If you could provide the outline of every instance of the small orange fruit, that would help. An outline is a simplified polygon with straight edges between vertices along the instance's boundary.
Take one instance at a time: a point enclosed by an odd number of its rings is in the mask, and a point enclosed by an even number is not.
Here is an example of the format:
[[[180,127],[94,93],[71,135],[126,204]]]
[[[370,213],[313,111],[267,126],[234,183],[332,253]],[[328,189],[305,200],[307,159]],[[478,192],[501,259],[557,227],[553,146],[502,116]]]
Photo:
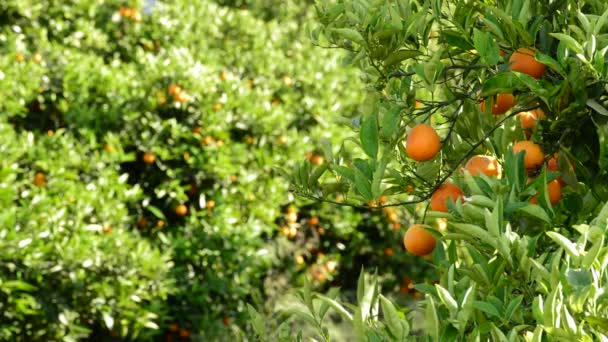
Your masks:
[[[528,75],[538,79],[542,77],[545,71],[545,65],[535,60],[535,51],[527,48],[520,48],[515,52],[513,53],[509,59],[510,64],[509,69],[513,71],[517,71]]]
[[[521,141],[514,144],[513,149],[514,153],[517,154],[522,151],[525,151],[525,155],[524,160],[525,168],[530,172],[532,172],[539,168],[544,162],[544,155],[542,150],[540,146],[530,141]]]
[[[434,128],[426,124],[419,124],[411,129],[407,135],[406,144],[406,151],[409,157],[416,161],[425,161],[433,159],[439,151],[441,147],[440,139]]]
[[[558,155],[556,152],[553,157],[549,160],[548,159],[546,168],[547,172],[559,172]],[[567,184],[563,178],[562,177],[558,177],[557,179],[561,186],[565,186]]]
[[[293,212],[289,212],[286,216],[286,218],[287,222],[292,223],[292,224],[297,222],[298,218],[298,217],[297,213]]]
[[[32,182],[35,186],[42,187],[44,187],[46,184],[46,178],[45,174],[41,172],[37,172],[34,177],[33,181]]]
[[[16,57],[17,62],[21,62],[24,61],[25,57],[24,57],[23,53],[18,53],[17,52]]]
[[[131,18],[133,21],[138,23],[142,21],[142,16],[140,12],[135,10]]]
[[[106,234],[108,234],[112,232],[112,226],[110,225],[105,226],[103,228],[103,232]]]
[[[419,224],[415,224],[411,226],[406,232],[403,239],[406,250],[411,253],[418,256],[423,256],[432,253],[436,245],[436,240],[433,235],[426,230],[424,225]]]
[[[134,9],[129,7],[121,7],[119,10],[119,14],[123,17],[128,18],[132,17],[132,16],[134,13]]]
[[[455,202],[464,195],[462,190],[457,186],[451,183],[445,183],[438,187],[432,195],[430,205],[432,210],[444,212],[448,212],[447,202],[449,197]]]
[[[384,255],[387,257],[392,257],[394,254],[394,252],[392,248],[389,247],[384,250]]]
[[[215,142],[214,141],[213,137],[209,135],[199,141],[203,145],[210,145]]]
[[[555,205],[561,199],[562,193],[562,187],[557,179],[555,179],[547,184],[547,190],[549,197],[549,201],[551,205]],[[538,195],[536,195],[530,199],[530,203],[535,204],[539,203],[538,202]]]
[[[184,91],[181,92],[174,96],[175,101],[182,103],[184,103],[190,101],[191,97]]]
[[[183,90],[183,88],[177,84],[174,83],[169,86],[168,89],[169,94],[174,97],[181,93]]]
[[[311,226],[317,226],[319,223],[319,218],[315,216],[309,218],[308,223]]]
[[[223,320],[223,324],[226,326],[230,325],[230,317],[228,316],[224,316]]]
[[[399,218],[398,214],[394,212],[392,212],[387,215],[387,217],[388,221],[392,223],[398,222]]]
[[[480,173],[482,173],[489,177],[495,177],[500,178],[502,174],[502,168],[495,157],[482,155],[477,155],[470,158],[468,162],[465,164],[464,169],[468,171],[472,176],[476,176]]]
[[[38,53],[34,54],[32,58],[34,63],[39,64],[42,62],[42,55]]]
[[[491,114],[498,115],[503,114],[510,110],[515,104],[515,98],[512,94],[508,93],[499,93],[493,97],[493,105],[491,109]],[[482,112],[486,112],[486,99],[480,104],[480,108]]]
[[[290,235],[290,230],[289,226],[284,225],[284,226],[281,227],[281,234],[287,237],[291,236]]]
[[[144,152],[143,159],[144,163],[148,164],[152,164],[155,162],[156,158],[155,154],[150,152],[146,152],[145,154]]]
[[[179,332],[179,334],[180,338],[185,339],[189,338],[190,336],[190,331],[186,329],[181,329]]]
[[[188,208],[186,205],[182,204],[179,205],[175,207],[175,213],[179,216],[185,216],[188,212]]]
[[[206,201],[206,209],[210,209],[210,210],[214,208],[216,204],[214,200],[210,200]]]
[[[314,154],[311,158],[311,160],[310,160],[313,165],[322,165],[324,162],[324,158],[321,156],[317,154]]]

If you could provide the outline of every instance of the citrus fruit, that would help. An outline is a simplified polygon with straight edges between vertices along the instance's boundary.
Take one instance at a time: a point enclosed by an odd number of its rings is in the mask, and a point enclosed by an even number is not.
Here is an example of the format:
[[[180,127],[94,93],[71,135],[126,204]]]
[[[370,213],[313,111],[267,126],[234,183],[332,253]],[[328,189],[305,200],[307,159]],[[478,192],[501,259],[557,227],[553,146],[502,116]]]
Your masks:
[[[175,208],[175,213],[179,216],[185,216],[188,212],[188,207],[182,203]]]
[[[411,253],[418,256],[423,256],[432,253],[436,245],[436,240],[433,235],[426,230],[424,225],[416,224],[410,226],[406,232],[403,239],[406,250]]]
[[[482,155],[477,155],[470,158],[468,162],[465,164],[464,169],[468,171],[472,176],[476,176],[482,173],[490,177],[495,177],[500,178],[502,174],[502,168],[495,157]]]
[[[515,52],[513,53],[509,59],[510,64],[509,69],[513,71],[517,71],[528,75],[538,79],[544,75],[545,69],[545,65],[535,60],[535,51],[527,48],[520,48]]]
[[[514,144],[513,149],[514,153],[517,154],[522,151],[525,151],[525,155],[524,160],[525,168],[529,171],[533,171],[537,169],[543,164],[544,160],[544,155],[542,150],[540,146],[530,141],[521,141]]]
[[[556,179],[547,184],[547,190],[549,198],[549,203],[550,201],[551,205],[555,205],[561,198],[562,194],[562,187],[558,180]],[[536,195],[530,199],[530,203],[537,204],[538,202],[538,195]]]
[[[434,128],[426,124],[419,124],[411,129],[407,135],[406,144],[406,150],[409,157],[417,161],[426,161],[434,158],[441,148],[440,139]]]
[[[457,186],[451,183],[445,183],[438,187],[432,195],[430,205],[432,210],[444,212],[448,212],[447,201],[450,197],[455,203],[458,198],[463,198],[463,191]]]
[[[499,93],[493,97],[493,105],[491,109],[491,114],[498,115],[503,114],[510,110],[515,104],[515,98],[512,94],[508,93]],[[481,103],[480,108],[482,112],[486,112],[486,99]]]
[[[143,158],[144,163],[149,164],[151,164],[155,162],[156,158],[155,154],[149,152],[145,152],[147,153],[144,153]]]

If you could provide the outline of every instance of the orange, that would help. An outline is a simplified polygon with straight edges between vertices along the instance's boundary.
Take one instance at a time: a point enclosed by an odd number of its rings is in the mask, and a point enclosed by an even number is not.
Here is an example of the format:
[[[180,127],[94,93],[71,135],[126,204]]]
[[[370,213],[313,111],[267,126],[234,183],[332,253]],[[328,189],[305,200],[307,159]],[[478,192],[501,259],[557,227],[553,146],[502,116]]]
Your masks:
[[[132,17],[134,13],[134,9],[132,8],[126,7],[122,7],[119,9],[119,13],[122,17],[126,17],[128,18]]]
[[[185,329],[181,329],[179,333],[180,338],[185,339],[189,338],[190,337],[190,333],[189,330]]]
[[[311,226],[317,226],[319,223],[319,218],[315,216],[309,218],[308,223]]]
[[[547,172],[559,172],[558,155],[556,152],[553,157],[549,160],[548,159],[546,168]],[[561,186],[565,186],[566,184],[565,180],[561,177],[558,177],[557,180],[560,184]]]
[[[496,115],[503,114],[510,110],[516,103],[515,98],[512,94],[508,93],[499,93],[493,97],[493,105],[491,111],[492,114]],[[482,112],[486,112],[486,103],[485,105],[486,99],[480,104],[480,108]]]
[[[174,100],[181,103],[188,102],[190,99],[190,97],[186,92],[182,91],[174,96]]]
[[[38,64],[42,62],[42,55],[37,53],[35,54],[34,54],[32,58],[34,62],[34,63]]]
[[[181,93],[183,91],[182,87],[177,84],[171,84],[168,88],[168,93],[174,97]]]
[[[392,257],[394,254],[394,252],[392,248],[389,247],[384,250],[384,255],[387,257]]]
[[[23,54],[21,53],[17,53],[16,55],[16,59],[18,62],[22,62],[25,59]]]
[[[534,130],[537,121],[545,118],[546,117],[542,109],[538,108],[533,110],[519,113],[520,122],[522,129],[527,130]]]
[[[135,22],[141,22],[142,20],[142,16],[140,12],[136,11],[133,14],[131,19]]]
[[[185,216],[188,212],[188,207],[182,203],[175,208],[175,213],[179,216]]]
[[[223,324],[226,326],[230,325],[230,317],[226,316],[223,319]]]
[[[143,159],[144,163],[149,164],[151,164],[155,162],[156,158],[155,154],[154,154],[150,152],[146,152],[145,154],[144,152]]]
[[[425,161],[433,159],[439,151],[441,147],[440,139],[434,128],[426,124],[419,124],[411,129],[407,135],[406,146],[406,150],[409,157],[416,161]]]
[[[438,187],[432,195],[430,205],[432,210],[444,212],[448,212],[447,202],[450,197],[455,203],[458,198],[463,198],[463,191],[459,187],[455,185],[450,183],[446,183]]]
[[[470,158],[468,162],[465,164],[464,169],[468,171],[472,176],[476,176],[482,173],[489,177],[495,177],[500,178],[502,174],[502,168],[495,157],[482,155],[477,155]]]
[[[107,234],[111,233],[112,231],[112,226],[110,225],[106,226],[103,227],[103,232]]]
[[[392,223],[398,222],[399,221],[399,217],[397,213],[396,212],[392,212],[387,215],[387,217],[388,221]]]
[[[297,213],[293,212],[289,212],[286,217],[287,222],[292,223],[296,223],[298,219]]]
[[[436,240],[433,235],[428,232],[425,228],[426,226],[418,224],[414,224],[407,230],[404,236],[404,245],[408,252],[418,256],[423,256],[432,253],[436,245]]]
[[[311,160],[310,160],[313,165],[322,165],[324,162],[324,158],[321,156],[317,154],[314,154],[311,158]]]
[[[36,173],[32,182],[35,186],[42,187],[44,187],[46,184],[46,178],[44,173],[40,172]]]
[[[521,141],[514,144],[513,149],[514,153],[517,154],[522,151],[525,151],[525,155],[524,160],[525,167],[529,172],[537,169],[543,164],[544,160],[544,155],[542,150],[540,146],[530,141]]]
[[[562,190],[561,187],[562,187],[557,179],[555,179],[547,184],[547,189],[551,205],[555,205],[561,198],[562,194]],[[538,195],[536,195],[530,199],[530,203],[535,204],[539,203],[538,202]]]
[[[535,60],[535,51],[527,48],[520,48],[515,52],[513,53],[509,59],[510,64],[509,68],[513,71],[517,71],[528,75],[538,79],[542,77],[545,71],[545,65]]]
[[[206,202],[206,208],[208,209],[212,209],[214,208],[216,204],[214,200],[210,200]]]

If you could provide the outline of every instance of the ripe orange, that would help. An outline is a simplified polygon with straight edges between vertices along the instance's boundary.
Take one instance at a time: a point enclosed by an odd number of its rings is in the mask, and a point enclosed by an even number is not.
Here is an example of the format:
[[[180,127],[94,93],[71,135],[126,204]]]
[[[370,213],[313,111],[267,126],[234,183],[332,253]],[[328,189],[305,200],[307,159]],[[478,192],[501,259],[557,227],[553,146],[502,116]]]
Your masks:
[[[392,257],[394,254],[394,252],[392,248],[389,247],[384,250],[384,255],[387,257]]]
[[[206,209],[209,209],[210,210],[214,208],[216,204],[214,200],[208,200],[206,203]]]
[[[25,58],[23,54],[22,53],[18,53],[17,52],[16,57],[17,62],[22,62]]]
[[[112,226],[110,225],[106,225],[108,226],[104,226],[103,229],[102,229],[105,234],[108,234],[112,232]]]
[[[135,22],[141,22],[142,20],[142,16],[140,12],[139,11],[135,11],[133,14],[131,19]]]
[[[149,164],[151,164],[155,162],[156,158],[155,154],[154,154],[150,152],[146,152],[145,154],[144,152],[143,159],[144,163]]]
[[[165,221],[161,220],[157,221],[157,225],[156,223],[157,228],[162,229],[165,225]]]
[[[559,172],[558,155],[556,152],[553,157],[549,160],[548,159],[546,168],[547,172]],[[558,177],[557,180],[560,184],[561,186],[565,186],[566,184],[565,180],[561,177]]]
[[[42,187],[44,187],[46,184],[46,178],[45,174],[41,172],[37,172],[34,177],[33,181],[32,182],[35,186]]]
[[[223,324],[226,326],[230,325],[230,317],[226,316],[223,319]]]
[[[439,151],[441,147],[440,139],[434,128],[426,124],[419,124],[411,129],[407,135],[406,144],[406,150],[409,157],[416,161],[425,161],[433,159]]]
[[[34,63],[38,64],[42,62],[42,55],[38,53],[34,54],[32,58]]]
[[[534,171],[543,164],[544,160],[544,155],[542,150],[540,146],[530,141],[521,141],[514,144],[513,149],[514,153],[517,154],[522,151],[525,151],[525,155],[524,160],[525,167],[529,172]]]
[[[190,337],[190,333],[189,330],[185,329],[181,329],[179,333],[180,338],[185,339],[189,338]]]
[[[213,137],[212,137],[208,135],[204,138],[200,140],[200,143],[203,145],[211,145],[214,141]]]
[[[119,10],[119,14],[123,17],[129,18],[133,16],[134,12],[134,9],[129,7],[121,7]]]
[[[495,177],[500,178],[502,174],[502,168],[495,157],[482,155],[477,155],[470,158],[468,162],[465,164],[464,169],[468,171],[472,176],[477,176],[480,172],[490,177]]]
[[[182,204],[179,205],[175,207],[175,213],[179,216],[185,216],[188,212],[188,208],[186,205]]]
[[[190,101],[191,97],[184,91],[181,92],[174,96],[174,100],[178,102],[183,103]]]
[[[510,64],[509,68],[513,71],[517,71],[528,75],[538,79],[542,77],[545,71],[545,65],[535,60],[535,51],[527,48],[520,48],[515,52],[513,53],[509,59]]]
[[[324,162],[324,158],[321,156],[317,154],[314,154],[311,158],[311,160],[310,160],[313,165],[322,165]]]
[[[556,179],[547,184],[547,189],[551,205],[555,205],[561,198],[562,194],[562,189],[560,184],[558,180]],[[539,203],[538,202],[538,195],[536,195],[530,199],[530,203],[535,204]]]
[[[319,218],[315,216],[309,218],[308,223],[311,226],[317,226],[319,223]]]
[[[399,221],[399,217],[397,213],[396,212],[392,212],[387,215],[387,217],[388,221],[392,223],[398,222]]]
[[[177,84],[174,83],[169,86],[168,89],[169,94],[174,97],[181,93],[183,91],[182,87]]]
[[[298,218],[297,213],[295,212],[289,212],[286,217],[287,222],[292,223],[292,224],[297,222]]]
[[[449,183],[445,183],[438,187],[432,195],[430,205],[432,210],[444,212],[448,212],[447,201],[450,197],[455,203],[458,198],[463,198],[463,191],[457,186],[453,184]]]
[[[491,109],[491,113],[495,115],[503,114],[510,110],[516,103],[515,98],[512,94],[508,93],[499,93],[493,97],[493,105]],[[486,112],[486,99],[480,104],[480,108],[482,112]]]
[[[535,128],[537,121],[545,118],[546,117],[542,109],[538,108],[533,110],[519,113],[520,122],[522,129],[527,130],[532,130]]]
[[[407,230],[404,236],[404,245],[408,252],[418,256],[423,256],[432,253],[436,245],[436,240],[433,235],[428,232],[425,228],[426,226],[418,224],[414,224]]]

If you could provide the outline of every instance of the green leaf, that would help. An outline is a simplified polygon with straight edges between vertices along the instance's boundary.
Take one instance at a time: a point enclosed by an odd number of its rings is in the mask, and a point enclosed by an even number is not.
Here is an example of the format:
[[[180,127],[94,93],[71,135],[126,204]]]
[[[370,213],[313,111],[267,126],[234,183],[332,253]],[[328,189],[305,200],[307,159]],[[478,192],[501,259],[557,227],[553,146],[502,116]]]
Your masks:
[[[387,326],[390,332],[395,338],[398,341],[403,341],[405,337],[409,334],[409,325],[407,321],[400,318],[398,313],[395,307],[392,302],[385,297],[380,294],[380,302]]]
[[[357,169],[355,169],[355,186],[358,192],[363,196],[366,201],[370,201],[374,198],[373,197],[371,190],[371,183],[365,176],[362,172]]]
[[[516,210],[517,211],[538,219],[547,223],[551,225],[552,221],[548,215],[540,206],[532,204],[528,204]]]
[[[374,160],[377,158],[379,141],[378,122],[378,117],[376,112],[375,114],[365,117],[362,123],[360,133],[360,138],[363,150],[369,156]]]
[[[570,256],[575,257],[579,257],[580,255],[574,243],[573,243],[565,237],[557,232],[549,231],[545,233],[566,251]]]
[[[390,109],[383,115],[382,122],[382,135],[386,138],[391,139],[396,132],[399,127],[399,123],[401,119],[401,107],[395,106]]]
[[[569,285],[577,289],[582,289],[592,284],[593,281],[592,276],[590,271],[586,269],[568,269],[566,272],[566,277],[568,281]]]
[[[482,59],[487,65],[494,65],[498,63],[500,57],[499,53],[499,49],[498,45],[489,32],[483,32],[475,28],[473,32],[473,39],[475,48]]]
[[[103,313],[102,315],[104,322],[105,326],[110,330],[112,329],[114,325],[114,321],[113,317],[109,314],[107,313]]]
[[[433,341],[439,341],[439,335],[440,327],[434,301],[432,296],[427,296],[426,302],[425,321],[425,330],[427,334],[429,334]]]
[[[447,307],[451,314],[457,313],[458,309],[458,305],[456,301],[452,296],[449,291],[444,288],[440,285],[439,284],[435,284],[436,290],[437,288],[437,293],[439,297],[443,304]]]
[[[150,205],[148,205],[147,208],[153,215],[160,219],[165,220],[166,220],[166,218],[162,211],[154,206]]]
[[[566,34],[560,33],[551,33],[549,34],[564,43],[567,47],[568,48],[578,54],[582,54],[584,51],[581,45],[573,38]]]
[[[361,45],[366,45],[364,37],[357,31],[352,29],[346,28],[334,28],[330,31],[334,32],[340,36],[345,39],[350,40]]]
[[[596,260],[600,253],[603,247],[604,239],[604,235],[600,236],[600,240],[595,243],[589,251],[587,251],[582,261],[581,266],[583,268],[588,268],[592,266],[594,261]]]
[[[352,314],[347,311],[342,305],[335,300],[331,298],[321,294],[315,294],[315,297],[322,301],[324,303],[328,305],[332,308],[338,313],[346,320],[350,322],[354,319],[353,318]]]
[[[477,300],[473,302],[473,307],[478,310],[482,311],[490,315],[491,316],[500,317],[500,314],[498,310],[495,306],[490,303],[483,301],[477,301]]]
[[[599,114],[606,116],[608,116],[608,109],[607,109],[600,104],[594,99],[588,99],[586,103],[588,107],[592,108],[593,110]]]
[[[392,53],[388,55],[384,61],[384,65],[385,67],[389,67],[396,64],[408,59],[414,58],[421,55],[423,53],[417,50],[400,50],[398,51],[392,52]]]

